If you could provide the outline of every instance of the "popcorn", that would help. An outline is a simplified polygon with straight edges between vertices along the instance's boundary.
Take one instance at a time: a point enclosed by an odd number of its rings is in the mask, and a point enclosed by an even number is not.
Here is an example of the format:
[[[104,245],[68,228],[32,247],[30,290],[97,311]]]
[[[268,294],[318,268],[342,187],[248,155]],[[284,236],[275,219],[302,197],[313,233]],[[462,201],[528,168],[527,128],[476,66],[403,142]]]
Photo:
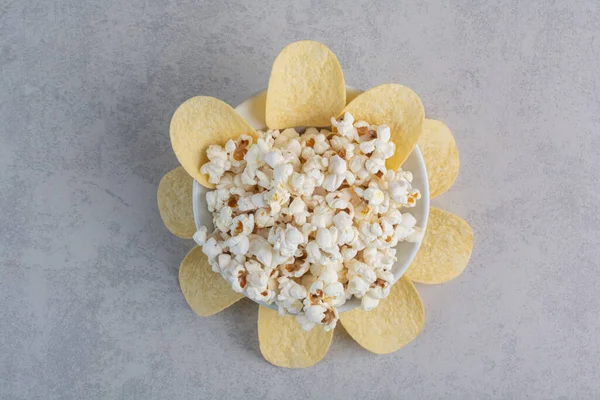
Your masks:
[[[256,211],[255,216],[255,225],[259,228],[266,228],[271,227],[273,226],[275,222],[275,218],[270,215],[270,212],[265,209],[260,209]]]
[[[338,134],[351,140],[358,140],[357,134],[357,130],[353,125],[354,121],[354,117],[349,113],[345,112],[341,119],[337,120],[332,117],[331,120],[332,126],[336,129]]]
[[[231,228],[233,220],[233,212],[231,207],[225,205],[221,210],[213,219],[213,223],[218,230],[226,234]]]
[[[213,215],[214,233],[202,226],[194,235],[195,242],[202,247],[213,270],[222,274],[231,284],[233,289],[256,301],[276,305],[281,315],[292,314],[306,331],[320,324],[325,331],[335,328],[339,317],[338,308],[354,297],[360,300],[362,309],[368,311],[376,307],[389,293],[394,277],[391,271],[396,260],[396,245],[401,241],[420,241],[423,235],[414,217],[401,209],[415,206],[421,195],[412,185],[412,175],[408,170],[388,171],[384,162],[395,153],[395,145],[390,140],[390,129],[385,125],[375,126],[363,121],[354,121],[352,114],[346,113],[338,120],[332,118],[332,130],[309,128],[301,135],[294,129],[260,131],[256,140],[246,135],[220,146],[209,146],[207,153],[209,161],[200,168],[217,188],[205,194],[208,208]]]
[[[296,260],[292,263],[283,265],[282,264],[280,268],[282,276],[299,278],[304,276],[309,269],[310,263],[305,259],[296,258]]]
[[[233,236],[225,241],[225,246],[228,247],[230,252],[235,255],[240,255],[240,256],[244,255],[248,252],[250,244],[248,237],[244,235],[240,235],[236,236]]]
[[[365,167],[368,157],[364,155],[357,155],[350,160],[349,167],[351,172],[355,175],[356,179],[360,180],[364,180],[370,175],[369,171]]]
[[[274,250],[278,251],[283,256],[294,256],[298,247],[298,245],[304,242],[304,237],[300,231],[295,227],[293,225],[287,224],[286,228],[277,227],[270,232],[268,241],[273,245]]]
[[[324,205],[318,205],[314,210],[312,216],[310,217],[310,221],[313,227],[318,228],[326,227],[330,227],[333,223],[334,210],[329,207],[330,206]]]
[[[206,241],[202,247],[202,249],[203,253],[207,256],[209,260],[213,260],[219,255],[223,252],[223,247],[221,243],[217,242],[217,241],[213,236]]]
[[[254,214],[241,214],[237,216],[232,220],[231,229],[231,236],[242,235],[248,235],[253,232],[255,223],[254,222]]]
[[[227,153],[221,146],[215,145],[210,145],[207,151],[207,156],[210,161],[202,166],[200,170],[201,173],[209,175],[209,182],[213,184],[219,183],[220,179],[224,175],[225,171],[231,168],[231,165],[228,159]]]
[[[382,156],[375,155],[365,161],[365,168],[369,174],[373,175],[377,175],[379,173],[384,174],[386,173],[385,160]]]
[[[349,293],[353,294],[360,298],[364,297],[370,286],[377,278],[377,277],[373,268],[366,264],[356,260],[351,260],[348,264],[348,276],[349,280],[348,289]]]
[[[296,197],[290,204],[287,208],[283,210],[283,215],[291,215],[294,221],[297,225],[301,226],[305,224],[309,215],[310,215],[306,209],[306,205],[300,197]]]
[[[288,128],[283,131],[276,136],[275,140],[274,145],[280,148],[285,147],[288,143],[294,139],[295,139],[299,138],[299,134],[296,130],[292,128]],[[277,132],[279,131],[274,131]]]
[[[217,264],[220,271],[224,273],[229,273],[230,267],[232,264],[232,258],[231,254],[223,253],[218,255],[217,260]]]
[[[251,256],[253,256],[265,266],[270,268],[273,258],[273,250],[271,246],[266,239],[258,235],[251,235],[249,238],[249,247],[248,251]]]
[[[342,256],[345,262],[355,258],[357,254],[358,250],[356,248],[348,246],[344,246],[341,251]]]
[[[316,241],[313,240],[308,242],[305,248],[307,253],[307,258],[309,262],[316,264],[320,263],[323,259],[323,257],[320,250],[320,246],[318,245]]]
[[[280,316],[288,313],[293,315],[297,314],[302,310],[303,306],[302,300],[306,298],[307,292],[304,286],[300,285],[286,277],[282,277],[278,279],[280,291],[277,297]]]
[[[196,245],[202,246],[206,243],[207,239],[207,227],[205,226],[201,226],[198,231],[194,233],[193,238],[193,240],[198,244]]]
[[[280,213],[282,205],[286,204],[290,197],[290,193],[280,186],[276,186],[276,187],[267,192],[265,201],[270,209],[270,215],[274,216]]]
[[[352,172],[347,170],[347,165],[346,161],[337,155],[333,155],[329,161],[328,174],[323,182],[323,188],[330,192],[337,190],[342,184],[345,180],[350,186],[355,182],[355,177]]]
[[[334,253],[337,251],[339,251],[337,245],[338,236],[338,232],[336,227],[326,228],[322,227],[317,230],[316,241],[320,248],[322,250],[328,253]]]
[[[242,293],[246,289],[248,282],[247,280],[248,272],[243,265],[239,265],[232,271],[232,289],[238,293]]]

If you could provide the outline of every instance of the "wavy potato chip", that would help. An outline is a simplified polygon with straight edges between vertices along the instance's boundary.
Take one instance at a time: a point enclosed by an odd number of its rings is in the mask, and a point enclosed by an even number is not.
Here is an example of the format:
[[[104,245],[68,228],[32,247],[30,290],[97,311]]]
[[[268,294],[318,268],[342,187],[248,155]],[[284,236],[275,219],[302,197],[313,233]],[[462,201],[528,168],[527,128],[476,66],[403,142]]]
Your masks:
[[[386,160],[386,168],[396,170],[401,166],[412,151],[422,131],[424,116],[424,109],[421,101],[417,94],[409,88],[398,84],[384,84],[368,90],[359,95],[345,107],[344,112],[350,112],[357,121],[362,120],[374,125],[387,124],[391,129],[391,140],[396,144],[396,151],[393,157]]]
[[[215,314],[233,304],[245,296],[244,295],[233,291],[230,285],[222,276],[217,273],[213,272],[206,256],[202,251],[201,247],[196,246],[187,254],[180,265],[179,274],[180,287],[185,298],[191,309],[199,315],[205,317]]]
[[[470,258],[473,247],[474,239],[473,231],[467,222],[455,215],[437,208],[431,207],[426,231],[418,253],[405,274],[412,281],[428,284],[436,284],[445,282],[455,278],[461,274],[466,267]]]
[[[420,332],[424,323],[424,309],[419,294],[410,280],[403,276],[392,286],[389,296],[381,301],[377,308],[367,312],[359,308],[340,314],[340,321],[351,337],[367,350],[377,354],[386,354],[391,353],[401,348],[413,340]]]
[[[346,98],[346,91],[343,74],[339,61],[333,52],[321,43],[306,40],[292,43],[285,47],[276,58],[273,65],[268,86],[266,104],[266,122],[268,127],[272,129],[279,129],[302,126],[315,127],[329,126],[331,117],[339,114],[344,107]]]
[[[206,150],[212,144],[224,145],[228,140],[237,138],[243,134],[247,134],[256,138],[256,132],[234,109],[227,104],[213,97],[198,96],[189,99],[179,106],[172,117],[170,127],[170,136],[173,149],[180,163],[192,177],[205,187],[214,188],[208,181],[208,176],[200,173],[201,166],[208,161]]]
[[[326,354],[332,341],[333,331],[325,332],[320,325],[307,332],[303,331],[293,316],[279,316],[278,312],[260,305],[258,319],[258,333],[260,349],[265,359],[274,365],[287,368],[303,368],[311,366],[320,361]]]
[[[188,239],[192,237],[196,230],[193,213],[192,198],[192,192],[193,178],[187,173],[183,167],[179,167],[165,174],[160,181],[157,192],[157,199],[159,212],[164,224],[170,232],[179,237]]]
[[[425,119],[423,127],[423,131],[417,143],[425,161],[429,184],[430,194],[431,199],[438,196],[448,190],[452,185],[458,175],[460,165],[460,161],[457,146],[454,138],[449,128],[443,123],[439,121],[430,119]]]

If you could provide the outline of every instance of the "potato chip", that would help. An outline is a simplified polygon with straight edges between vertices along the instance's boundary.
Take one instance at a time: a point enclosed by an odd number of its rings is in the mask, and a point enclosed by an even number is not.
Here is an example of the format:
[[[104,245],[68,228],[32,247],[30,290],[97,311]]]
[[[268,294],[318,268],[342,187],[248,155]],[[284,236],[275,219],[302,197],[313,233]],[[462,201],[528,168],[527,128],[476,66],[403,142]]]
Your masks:
[[[348,104],[353,100],[364,91],[354,88],[348,88],[347,86],[346,91],[346,104]]]
[[[420,332],[424,323],[424,309],[419,294],[410,280],[403,276],[393,286],[388,297],[380,301],[379,307],[367,312],[359,308],[340,314],[340,320],[347,331],[354,340],[367,350],[377,354],[387,354],[398,350],[413,340]]]
[[[421,101],[417,94],[409,88],[398,84],[384,84],[368,90],[359,95],[345,107],[344,112],[350,112],[356,120],[363,120],[373,125],[387,124],[391,131],[391,140],[396,144],[396,151],[393,157],[386,160],[386,168],[396,170],[401,166],[412,151],[422,131],[424,116],[424,109]]]
[[[249,125],[255,129],[262,130],[266,127],[265,116],[265,112],[267,91],[264,90],[235,107],[235,111],[242,116]]]
[[[157,192],[157,197],[159,212],[164,224],[171,233],[179,237],[188,239],[192,237],[196,230],[193,213],[192,202],[192,190],[193,180],[183,167],[178,167],[165,175],[160,181]]]
[[[300,325],[293,316],[279,316],[278,312],[260,305],[258,320],[258,333],[261,352],[266,360],[276,366],[288,368],[303,368],[311,366],[320,361],[328,351],[333,335],[333,330],[325,332],[321,326],[315,326],[311,331],[303,331]]]
[[[179,271],[179,276],[180,286],[184,296],[191,309],[199,315],[205,317],[215,314],[231,305],[244,297],[244,295],[233,291],[230,285],[220,274],[213,272],[206,256],[202,251],[200,246],[196,246],[188,253],[181,263]]]
[[[439,121],[430,119],[425,119],[423,127],[423,132],[417,143],[425,161],[429,184],[430,197],[433,198],[447,191],[453,184],[458,174],[460,163],[458,151],[454,137],[448,127],[443,123]]]
[[[345,104],[346,92],[343,73],[338,60],[334,53],[321,43],[306,40],[292,43],[285,47],[274,61],[268,87],[266,105],[266,122],[268,127],[272,129],[279,129],[302,126],[317,127],[330,126],[330,117],[339,115]]]
[[[474,238],[473,231],[467,222],[455,215],[431,206],[426,231],[420,249],[405,275],[410,279],[416,282],[430,284],[436,284],[446,282],[460,275],[468,263],[473,248]]]
[[[212,144],[224,145],[228,140],[237,138],[243,134],[247,134],[257,138],[256,132],[235,110],[225,103],[215,98],[202,96],[198,96],[189,99],[179,106],[172,118],[170,126],[170,136],[173,149],[179,161],[189,174],[201,184],[209,188],[215,188],[208,181],[208,176],[200,173],[201,166],[208,161],[206,150]]]

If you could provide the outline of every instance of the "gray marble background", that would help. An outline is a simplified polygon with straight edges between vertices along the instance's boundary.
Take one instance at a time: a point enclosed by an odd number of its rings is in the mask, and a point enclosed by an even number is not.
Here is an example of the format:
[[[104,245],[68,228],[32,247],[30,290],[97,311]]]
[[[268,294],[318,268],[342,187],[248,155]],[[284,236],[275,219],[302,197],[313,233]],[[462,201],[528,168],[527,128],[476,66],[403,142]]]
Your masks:
[[[599,397],[600,257],[600,73],[600,7],[598,1],[439,1],[313,2],[189,1],[117,0],[3,1],[0,11],[0,399],[172,399],[442,398],[485,399],[581,399]],[[433,203],[468,220],[476,233],[475,248],[468,270],[458,279],[440,286],[418,286],[426,307],[426,324],[420,337],[399,352],[377,357],[361,349],[339,328],[327,357],[314,368],[294,371],[275,368],[263,360],[258,349],[255,304],[245,300],[211,319],[196,318],[180,294],[176,269],[193,242],[175,238],[162,226],[154,196],[160,176],[178,165],[170,147],[168,129],[171,114],[182,101],[196,94],[213,95],[234,105],[266,86],[273,58],[286,43],[307,37],[329,44],[342,62],[348,83],[364,89],[383,82],[399,82],[414,88],[423,99],[428,116],[445,121],[454,130],[463,165],[455,186]]]

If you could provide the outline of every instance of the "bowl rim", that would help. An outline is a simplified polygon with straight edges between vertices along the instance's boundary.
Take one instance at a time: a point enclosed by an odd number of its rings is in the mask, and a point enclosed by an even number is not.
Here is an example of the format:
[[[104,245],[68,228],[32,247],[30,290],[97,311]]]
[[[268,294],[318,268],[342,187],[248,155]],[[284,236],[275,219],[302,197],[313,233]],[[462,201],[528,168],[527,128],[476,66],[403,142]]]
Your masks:
[[[265,121],[264,112],[266,96],[266,88],[241,102],[235,109],[254,129],[261,130],[267,129]],[[430,196],[427,172],[424,160],[421,151],[417,145],[408,157],[416,164],[419,175],[421,178],[418,183],[420,186],[421,198],[418,204],[422,210],[421,214],[417,220],[425,233],[427,226],[430,207]],[[201,204],[206,201],[203,198],[208,189],[201,185],[194,179],[193,181],[192,198],[193,212],[196,228],[199,229],[203,224],[201,220],[200,213]],[[409,244],[410,248],[406,253],[404,262],[399,266],[395,264],[392,271],[395,283],[402,277],[409,267],[421,246],[422,242],[414,243],[402,242],[397,246]],[[360,306],[362,300],[353,298],[337,309],[341,313],[352,310]],[[270,305],[264,302],[250,299],[245,290],[242,293],[245,297],[258,304],[277,311],[277,305],[274,303]],[[364,91],[346,84],[347,95],[350,93],[355,96]],[[415,168],[411,168],[410,171],[415,173]],[[222,278],[227,280],[227,278],[221,274]]]

